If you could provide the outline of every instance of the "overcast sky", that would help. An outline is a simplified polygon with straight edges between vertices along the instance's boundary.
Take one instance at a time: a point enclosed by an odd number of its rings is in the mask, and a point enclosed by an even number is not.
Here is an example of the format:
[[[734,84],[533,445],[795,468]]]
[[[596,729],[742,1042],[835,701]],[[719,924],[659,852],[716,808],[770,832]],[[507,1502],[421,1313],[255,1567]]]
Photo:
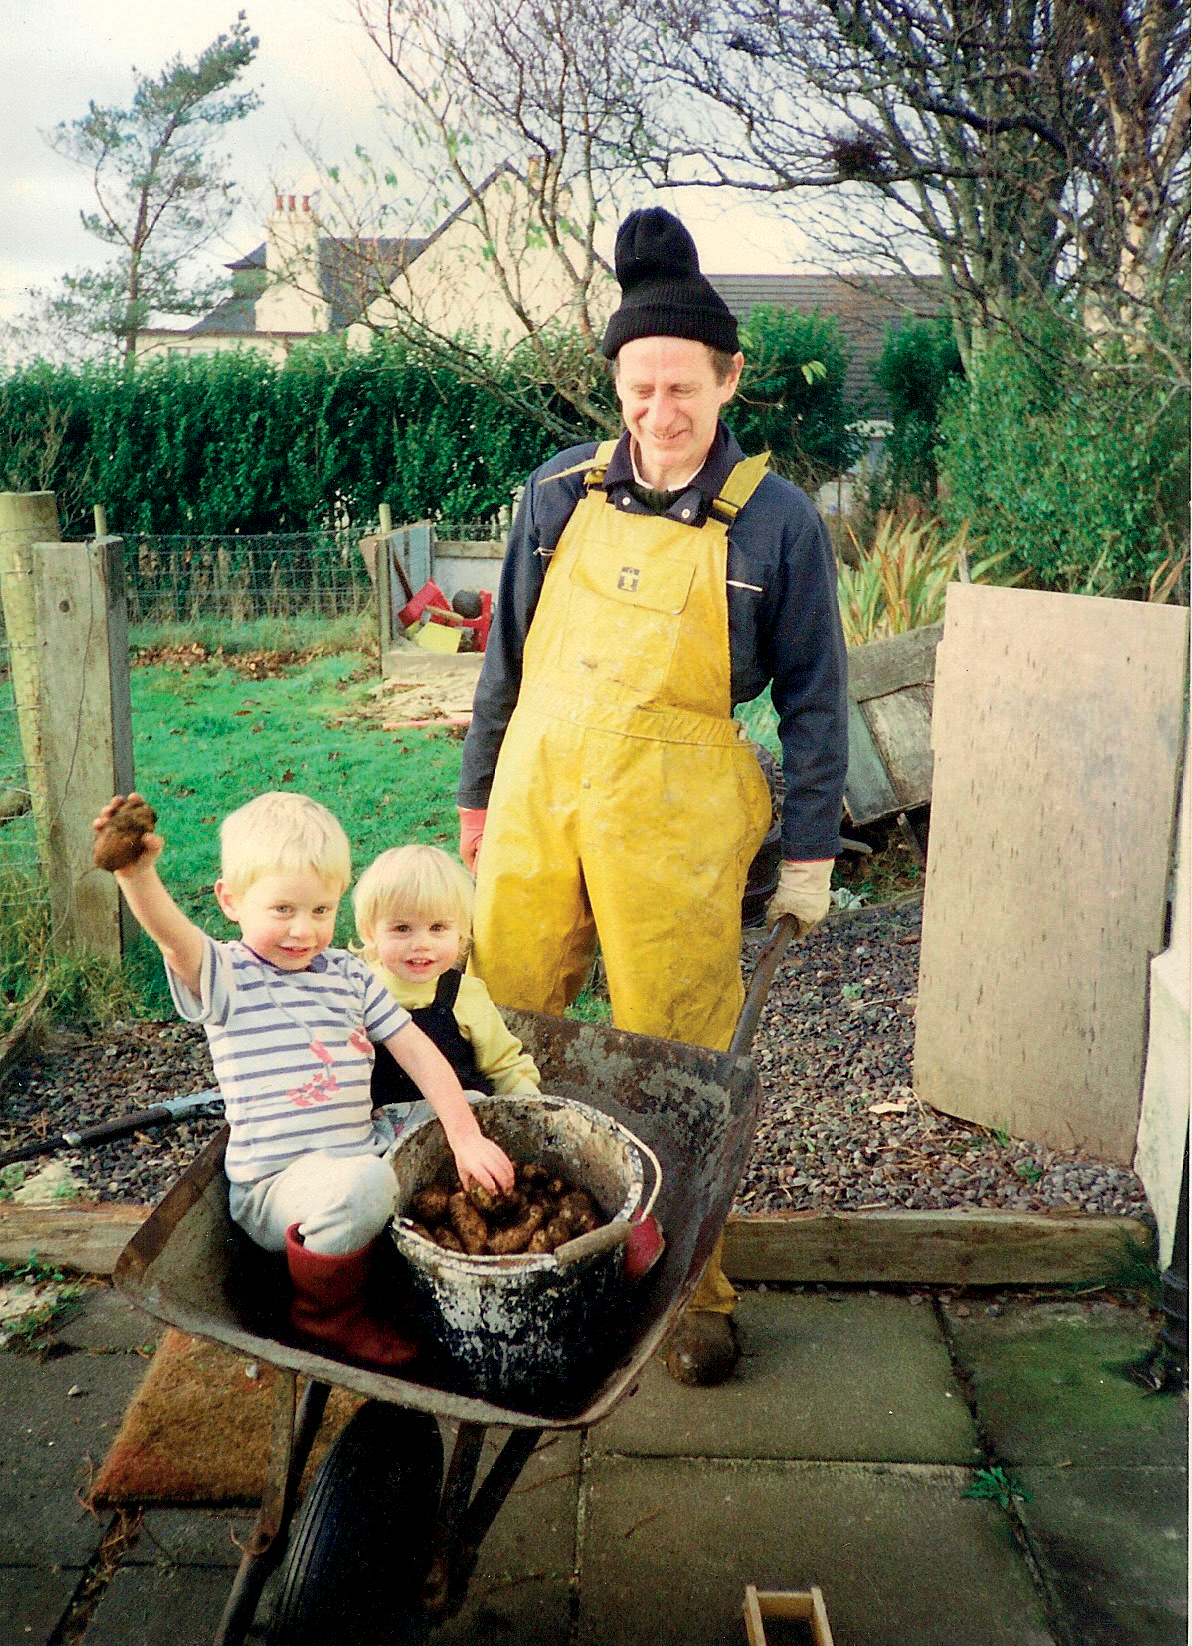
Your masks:
[[[236,19],[236,0],[0,0],[0,154],[0,320],[20,310],[26,289],[101,259],[105,248],[81,229],[78,212],[92,207],[86,171],[54,154],[39,133],[85,114],[89,102],[126,105],[133,87],[132,67],[154,74],[177,52],[190,60]],[[226,262],[259,243],[275,185],[307,192],[317,181],[294,131],[313,141],[324,158],[349,158],[357,142],[377,154],[382,142],[374,115],[377,75],[385,69],[345,0],[242,0],[250,27],[261,47],[243,83],[256,87],[263,101],[260,109],[223,133],[242,202],[221,243],[211,247],[212,261]],[[790,266],[797,253],[789,230],[773,213],[725,212],[722,203],[687,198],[680,208],[697,242],[705,271],[760,272]]]

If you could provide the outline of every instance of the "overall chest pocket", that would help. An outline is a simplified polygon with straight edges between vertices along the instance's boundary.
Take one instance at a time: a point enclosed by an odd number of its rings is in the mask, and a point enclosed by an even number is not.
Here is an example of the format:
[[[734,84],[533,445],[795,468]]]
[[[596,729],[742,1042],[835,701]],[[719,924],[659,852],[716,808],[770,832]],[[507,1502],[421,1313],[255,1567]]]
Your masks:
[[[694,567],[689,563],[654,555],[608,554],[581,557],[570,569],[568,622],[563,647],[564,665],[588,680],[599,679],[618,686],[647,701],[666,701],[666,685],[693,581]]]
[[[694,572],[692,564],[651,555],[604,555],[595,560],[579,559],[571,569],[571,586],[573,591],[612,602],[614,606],[638,608],[665,616],[679,617],[685,608]]]

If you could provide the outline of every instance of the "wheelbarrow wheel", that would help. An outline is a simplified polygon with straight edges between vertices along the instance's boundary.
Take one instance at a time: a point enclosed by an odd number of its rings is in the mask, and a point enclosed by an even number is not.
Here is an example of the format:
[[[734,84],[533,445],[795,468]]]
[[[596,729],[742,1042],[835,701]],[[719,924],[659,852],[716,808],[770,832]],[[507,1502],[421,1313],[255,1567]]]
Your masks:
[[[372,1400],[355,1414],[327,1453],[294,1520],[268,1636],[270,1646],[406,1646],[422,1637],[418,1603],[431,1558],[431,1545],[443,1475],[443,1448],[438,1425],[431,1415]]]

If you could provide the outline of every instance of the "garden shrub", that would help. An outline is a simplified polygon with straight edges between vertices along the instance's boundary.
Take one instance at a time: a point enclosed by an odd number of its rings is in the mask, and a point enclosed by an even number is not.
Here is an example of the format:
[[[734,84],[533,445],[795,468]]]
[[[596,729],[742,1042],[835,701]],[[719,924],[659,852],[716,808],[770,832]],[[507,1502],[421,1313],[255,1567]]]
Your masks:
[[[952,531],[968,521],[987,552],[1006,554],[1005,569],[1023,573],[1037,587],[1070,592],[1143,596],[1158,593],[1188,550],[1188,395],[1147,340],[1088,336],[1058,308],[1034,310],[990,346],[965,390],[951,394],[941,420],[942,515]],[[1164,338],[1176,350],[1178,339]]]
[[[770,450],[776,470],[812,491],[826,480],[849,469],[863,448],[858,411],[844,399],[844,382],[851,352],[835,318],[762,306],[752,311],[740,334],[746,362],[736,400],[725,410],[725,418],[747,453]]]
[[[912,318],[888,333],[872,375],[887,397],[892,427],[885,441],[881,474],[882,502],[885,507],[906,496],[934,505],[938,476],[936,451],[941,410],[949,385],[964,374],[951,323],[945,316],[931,319]]]

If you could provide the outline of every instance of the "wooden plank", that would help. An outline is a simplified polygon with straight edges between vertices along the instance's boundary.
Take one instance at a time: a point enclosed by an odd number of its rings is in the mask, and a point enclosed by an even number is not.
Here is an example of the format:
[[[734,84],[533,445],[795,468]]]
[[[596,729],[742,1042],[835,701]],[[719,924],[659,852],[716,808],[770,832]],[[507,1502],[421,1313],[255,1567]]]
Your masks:
[[[934,678],[936,650],[944,628],[942,622],[850,648],[848,652],[848,685],[850,698],[860,703],[911,687],[931,683]]]
[[[436,537],[434,545],[434,554],[436,562],[444,558],[503,560],[505,553],[505,543],[497,541],[442,540]]]
[[[729,1279],[749,1283],[973,1285],[1034,1285],[1100,1282],[1119,1265],[1127,1242],[1153,1252],[1153,1232],[1139,1219],[1060,1213],[1019,1214],[995,1211],[943,1212],[892,1210],[848,1213],[801,1213],[730,1219],[726,1225],[723,1264]]]
[[[107,1203],[48,1207],[27,1207],[11,1203],[0,1204],[0,1260],[20,1264],[35,1256],[44,1263],[95,1275],[110,1275],[122,1250],[148,1215],[150,1208]]]
[[[743,1613],[749,1646],[769,1646],[763,1619],[806,1622],[810,1625],[809,1638],[812,1646],[833,1646],[833,1638],[821,1589],[813,1586],[809,1591],[783,1591],[759,1590],[751,1584],[746,1586],[743,1602]]]
[[[848,764],[844,796],[846,810],[853,823],[863,825],[902,809],[876,747],[863,711],[856,703],[850,700],[848,707]]]
[[[1185,717],[1188,613],[1184,608],[978,585],[951,584],[935,682],[935,767],[916,1023],[914,1085],[922,1100],[953,1115],[1060,1149],[1075,1147],[1128,1167],[1133,1159],[1143,1073],[1149,960],[1161,949]]]
[[[931,742],[932,686],[916,685],[889,695],[868,700],[860,709],[869,727],[873,740],[901,809],[905,810],[931,804],[934,762]]]
[[[433,522],[423,521],[402,526],[393,533],[392,541],[411,590],[417,594],[433,576],[434,540]]]
[[[1168,948],[1151,962],[1146,1062],[1134,1168],[1143,1183],[1158,1226],[1160,1267],[1169,1268],[1173,1261],[1176,1225],[1182,1201],[1183,1167],[1192,1107],[1192,1070],[1188,1054],[1192,1038],[1192,800],[1192,736],[1186,744],[1171,899],[1171,928]]]
[[[917,1212],[895,1210],[851,1213],[798,1213],[727,1220],[723,1263],[730,1278],[744,1283],[976,1285],[1040,1285],[1100,1281],[1115,1268],[1128,1242],[1153,1253],[1154,1233],[1141,1219],[1092,1216],[1077,1213],[1023,1214],[1000,1212]],[[66,1205],[29,1207],[0,1202],[0,1260],[22,1262],[35,1253],[41,1260],[97,1275],[110,1273],[121,1250],[147,1217],[150,1208],[123,1204],[76,1202]]]

